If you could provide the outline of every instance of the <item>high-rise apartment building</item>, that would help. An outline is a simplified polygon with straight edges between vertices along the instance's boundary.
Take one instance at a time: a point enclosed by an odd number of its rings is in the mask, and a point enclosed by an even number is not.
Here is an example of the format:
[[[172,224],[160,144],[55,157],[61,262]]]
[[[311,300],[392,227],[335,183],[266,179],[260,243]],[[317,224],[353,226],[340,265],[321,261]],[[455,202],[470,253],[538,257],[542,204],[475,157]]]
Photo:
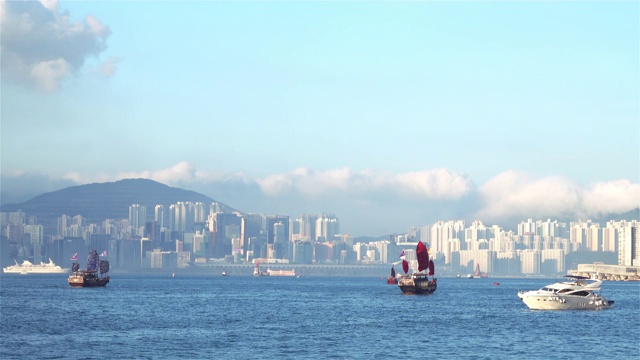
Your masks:
[[[146,221],[147,217],[146,211],[146,207],[138,204],[133,204],[129,206],[129,222],[132,228],[138,233],[140,228],[145,226]]]
[[[323,216],[317,219],[315,229],[316,240],[332,241],[336,235],[340,234],[340,225],[339,221],[335,216],[331,215],[327,216],[323,214]]]
[[[640,266],[640,237],[639,230],[640,222],[636,221],[628,222],[624,220],[619,228],[619,238],[618,265],[631,266]]]
[[[165,219],[164,206],[162,205],[156,205],[155,208],[154,215],[154,219],[156,223],[160,230],[163,230],[165,227]]]

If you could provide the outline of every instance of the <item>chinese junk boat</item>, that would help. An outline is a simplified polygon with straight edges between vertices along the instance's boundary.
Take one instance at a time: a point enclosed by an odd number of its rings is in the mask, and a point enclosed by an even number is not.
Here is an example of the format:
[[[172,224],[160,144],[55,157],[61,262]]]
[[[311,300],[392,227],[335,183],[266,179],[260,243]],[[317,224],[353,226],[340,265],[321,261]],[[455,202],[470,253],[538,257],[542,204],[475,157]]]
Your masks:
[[[408,274],[409,266],[407,261],[403,259],[402,266],[405,273],[398,281],[398,285],[404,294],[430,294],[436,291],[437,285],[437,280],[434,276],[434,266],[433,261],[429,259],[428,251],[425,245],[420,240],[416,248],[416,252],[418,263],[418,272],[410,274]],[[423,272],[428,269],[428,273]],[[429,276],[433,276],[430,281]]]
[[[86,270],[79,270],[79,263],[73,263],[71,274],[68,279],[68,283],[73,287],[103,287],[109,282],[110,278],[109,276],[105,275],[109,270],[109,262],[106,260],[100,260],[96,250],[91,250],[87,258],[87,266]],[[105,251],[102,256],[106,256]]]
[[[398,281],[396,277],[396,273],[394,268],[392,265],[391,273],[387,280],[387,283],[391,285],[393,285],[397,284]]]

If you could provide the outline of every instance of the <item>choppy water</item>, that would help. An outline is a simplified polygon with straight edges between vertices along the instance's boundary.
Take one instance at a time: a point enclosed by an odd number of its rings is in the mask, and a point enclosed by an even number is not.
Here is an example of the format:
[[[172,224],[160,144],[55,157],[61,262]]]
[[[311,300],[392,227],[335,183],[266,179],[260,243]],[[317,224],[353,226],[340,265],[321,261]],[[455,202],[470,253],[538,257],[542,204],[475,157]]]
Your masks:
[[[616,302],[612,309],[597,311],[530,311],[516,296],[518,290],[540,288],[556,279],[439,279],[438,291],[431,296],[406,295],[380,278],[359,278],[315,277],[291,278],[236,276],[221,277],[116,275],[105,288],[75,289],[67,285],[65,275],[1,275],[0,280],[0,359],[84,359],[102,357],[113,359],[335,359],[502,358],[535,359],[565,358],[572,359],[640,359],[640,282],[605,282],[602,294]]]

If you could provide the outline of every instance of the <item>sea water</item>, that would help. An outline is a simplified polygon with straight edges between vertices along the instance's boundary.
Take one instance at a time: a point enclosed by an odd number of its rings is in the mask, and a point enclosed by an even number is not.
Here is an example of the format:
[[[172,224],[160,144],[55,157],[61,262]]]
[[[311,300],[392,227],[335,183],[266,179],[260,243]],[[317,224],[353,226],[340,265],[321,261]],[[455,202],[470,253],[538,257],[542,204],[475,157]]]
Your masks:
[[[598,311],[530,311],[517,297],[518,290],[537,289],[558,279],[492,279],[440,278],[436,293],[429,295],[404,295],[397,286],[387,284],[385,277],[284,277],[156,275],[115,275],[105,288],[71,288],[63,275],[0,275],[0,359],[86,359],[99,357],[113,359],[439,359],[447,358],[504,359],[640,359],[640,282],[604,282],[603,295],[616,302],[612,309]]]

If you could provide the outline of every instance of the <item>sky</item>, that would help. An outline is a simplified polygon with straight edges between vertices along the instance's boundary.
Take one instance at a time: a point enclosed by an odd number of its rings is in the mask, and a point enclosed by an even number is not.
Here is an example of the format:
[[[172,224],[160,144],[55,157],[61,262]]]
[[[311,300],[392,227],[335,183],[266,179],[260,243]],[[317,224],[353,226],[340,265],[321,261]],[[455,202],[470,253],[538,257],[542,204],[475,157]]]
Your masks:
[[[76,185],[132,178],[146,178],[201,193],[244,212],[270,215],[333,214],[340,219],[342,233],[360,236],[391,234],[445,220],[479,220],[490,226],[520,220],[589,219],[624,213],[640,207],[640,3],[636,1],[274,1],[0,1],[1,29],[1,203],[18,203],[42,193]]]

